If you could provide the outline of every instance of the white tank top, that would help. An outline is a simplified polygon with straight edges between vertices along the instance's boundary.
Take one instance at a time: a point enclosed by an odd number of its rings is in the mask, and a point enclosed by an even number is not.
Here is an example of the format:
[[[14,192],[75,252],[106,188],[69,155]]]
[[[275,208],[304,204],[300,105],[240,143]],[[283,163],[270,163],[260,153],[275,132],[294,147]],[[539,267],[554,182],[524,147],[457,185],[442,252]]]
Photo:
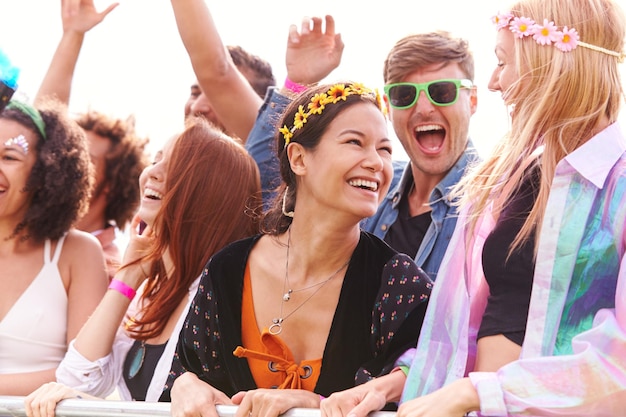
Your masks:
[[[65,236],[59,239],[52,260],[50,256],[51,242],[46,239],[44,247],[44,266],[33,281],[12,307],[0,323],[0,374],[5,374],[40,371],[57,367],[64,356],[67,348],[66,338],[67,326],[67,312],[68,298],[57,264],[62,248]]]

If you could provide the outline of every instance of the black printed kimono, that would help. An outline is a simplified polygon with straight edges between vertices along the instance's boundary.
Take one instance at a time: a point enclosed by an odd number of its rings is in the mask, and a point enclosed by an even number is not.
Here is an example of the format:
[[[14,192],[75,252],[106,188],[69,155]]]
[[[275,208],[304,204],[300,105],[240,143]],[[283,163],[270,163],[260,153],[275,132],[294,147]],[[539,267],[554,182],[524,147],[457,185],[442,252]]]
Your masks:
[[[432,283],[408,256],[398,253],[374,235],[362,231],[359,242],[353,253],[347,269],[322,360],[322,364],[315,392],[324,396],[349,388],[390,371],[399,355],[416,344],[421,327]],[[169,402],[169,392],[175,378],[186,371],[193,372],[202,380],[230,396],[240,391],[266,387],[257,387],[245,358],[237,358],[232,352],[242,344],[242,293],[245,268],[251,250],[260,237],[259,235],[230,244],[212,258],[203,272],[198,289],[181,332],[171,371],[161,400]]]

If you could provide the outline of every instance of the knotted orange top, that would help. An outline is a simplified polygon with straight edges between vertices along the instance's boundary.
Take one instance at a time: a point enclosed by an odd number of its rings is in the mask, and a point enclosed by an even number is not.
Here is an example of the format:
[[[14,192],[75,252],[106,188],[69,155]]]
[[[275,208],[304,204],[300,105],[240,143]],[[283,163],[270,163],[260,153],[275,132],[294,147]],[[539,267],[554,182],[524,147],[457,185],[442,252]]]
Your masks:
[[[249,265],[246,265],[243,287],[242,308],[242,341],[245,348],[239,345],[233,353],[237,357],[246,358],[257,387],[262,388],[271,388],[304,389],[313,392],[320,374],[322,359],[304,360],[300,364],[296,364],[292,353],[289,348],[278,335],[269,334],[268,328],[264,328],[263,333],[259,331],[254,310],[250,277]]]

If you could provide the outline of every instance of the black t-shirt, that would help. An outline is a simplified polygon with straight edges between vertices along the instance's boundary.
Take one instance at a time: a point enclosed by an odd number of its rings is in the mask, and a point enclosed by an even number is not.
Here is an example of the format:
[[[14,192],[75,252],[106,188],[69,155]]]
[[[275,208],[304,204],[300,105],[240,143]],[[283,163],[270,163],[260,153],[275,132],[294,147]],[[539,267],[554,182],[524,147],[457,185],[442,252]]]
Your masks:
[[[525,333],[535,264],[534,257],[535,232],[533,233],[509,255],[510,247],[525,221],[537,197],[539,186],[539,172],[537,168],[531,168],[526,174],[519,188],[512,196],[511,200],[502,211],[494,229],[486,239],[482,254],[483,271],[490,290],[486,308],[478,334],[478,338],[501,334],[521,347]]]
[[[384,237],[384,241],[397,251],[406,254],[414,260],[421,245],[425,235],[431,223],[431,211],[426,212],[413,217],[410,216],[409,211],[408,196],[404,195],[398,206],[398,216],[395,222],[390,226],[388,231]]]

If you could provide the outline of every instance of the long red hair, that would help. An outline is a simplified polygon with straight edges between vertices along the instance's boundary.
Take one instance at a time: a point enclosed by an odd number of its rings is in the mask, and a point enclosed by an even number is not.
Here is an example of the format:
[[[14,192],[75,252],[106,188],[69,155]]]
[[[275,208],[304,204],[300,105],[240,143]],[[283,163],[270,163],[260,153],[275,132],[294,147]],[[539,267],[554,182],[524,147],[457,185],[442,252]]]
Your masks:
[[[191,284],[199,275],[212,255],[229,243],[257,233],[261,203],[260,175],[255,161],[238,142],[224,134],[202,119],[194,119],[175,141],[167,171],[166,190],[161,209],[155,221],[156,236],[154,245],[144,258],[153,260],[152,269],[144,290],[140,315],[129,321],[128,329],[132,336],[138,339],[148,339],[160,335],[170,317],[187,294]],[[168,249],[175,269],[167,276],[161,256]]]

